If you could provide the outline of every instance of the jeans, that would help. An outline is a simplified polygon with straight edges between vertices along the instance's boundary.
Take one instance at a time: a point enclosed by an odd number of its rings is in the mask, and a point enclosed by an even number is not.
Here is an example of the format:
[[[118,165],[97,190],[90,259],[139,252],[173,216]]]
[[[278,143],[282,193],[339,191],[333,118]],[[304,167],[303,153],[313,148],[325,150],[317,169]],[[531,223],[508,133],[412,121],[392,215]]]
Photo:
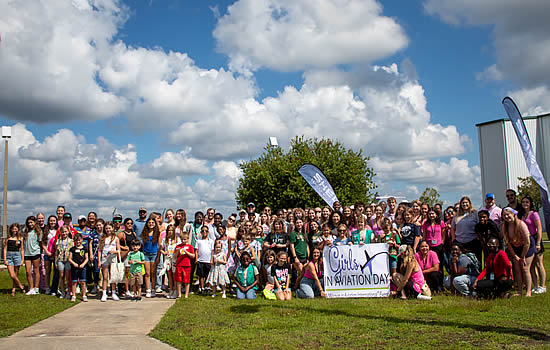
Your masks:
[[[236,298],[239,299],[256,299],[256,293],[255,289],[252,288],[247,291],[246,293],[242,292],[238,287],[236,291],[237,293]]]
[[[474,276],[467,275],[465,274],[466,275],[461,275],[454,278],[453,283],[454,288],[461,294],[466,296],[470,295],[473,290],[472,289],[473,284],[477,278]]]
[[[313,298],[316,296],[320,296],[321,292],[315,282],[315,280],[304,277],[301,281],[300,284],[299,289],[296,290],[296,295],[298,298],[309,299]],[[322,285],[322,280],[321,283]]]
[[[163,286],[163,280],[164,276],[160,276],[160,271],[162,270],[164,262],[164,256],[162,255],[160,255],[160,259],[158,265],[157,264],[156,279],[156,288],[162,288]]]

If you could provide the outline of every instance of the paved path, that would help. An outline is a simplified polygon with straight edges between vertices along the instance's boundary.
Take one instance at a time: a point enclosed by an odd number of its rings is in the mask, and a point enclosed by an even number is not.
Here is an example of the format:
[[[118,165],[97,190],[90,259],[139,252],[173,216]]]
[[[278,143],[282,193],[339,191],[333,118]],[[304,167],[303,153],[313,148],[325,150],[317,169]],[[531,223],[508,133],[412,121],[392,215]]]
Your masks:
[[[138,302],[123,300],[116,302],[110,300],[104,303],[92,298],[87,304],[82,302],[75,306],[14,334],[6,338],[0,339],[0,349],[38,349],[73,350],[77,348],[89,350],[134,349],[132,350],[175,349],[170,346],[147,336],[169,308],[175,301],[159,297],[159,298],[144,299]]]

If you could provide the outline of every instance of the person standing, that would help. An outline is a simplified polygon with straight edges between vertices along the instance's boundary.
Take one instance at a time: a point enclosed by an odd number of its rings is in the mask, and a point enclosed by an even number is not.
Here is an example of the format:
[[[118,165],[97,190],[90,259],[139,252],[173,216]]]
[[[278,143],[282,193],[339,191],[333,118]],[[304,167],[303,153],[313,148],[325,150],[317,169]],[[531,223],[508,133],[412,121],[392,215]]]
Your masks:
[[[485,208],[489,213],[489,219],[493,221],[497,226],[498,227],[500,227],[501,221],[501,219],[502,209],[495,204],[495,197],[493,193],[487,193],[485,199]]]
[[[135,234],[139,237],[140,236],[143,229],[144,229],[147,217],[147,209],[144,207],[140,207],[138,213],[138,218],[134,221],[133,230]]]

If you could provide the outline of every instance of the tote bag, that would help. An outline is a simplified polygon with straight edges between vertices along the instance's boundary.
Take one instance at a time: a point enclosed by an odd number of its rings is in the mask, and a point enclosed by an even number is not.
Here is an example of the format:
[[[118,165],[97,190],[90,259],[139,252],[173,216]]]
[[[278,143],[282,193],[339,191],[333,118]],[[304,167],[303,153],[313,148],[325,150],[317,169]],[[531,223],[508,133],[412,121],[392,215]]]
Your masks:
[[[109,283],[119,283],[124,282],[124,278],[125,268],[124,262],[121,261],[120,253],[118,253],[118,259],[113,263],[111,263],[110,268],[110,276]]]

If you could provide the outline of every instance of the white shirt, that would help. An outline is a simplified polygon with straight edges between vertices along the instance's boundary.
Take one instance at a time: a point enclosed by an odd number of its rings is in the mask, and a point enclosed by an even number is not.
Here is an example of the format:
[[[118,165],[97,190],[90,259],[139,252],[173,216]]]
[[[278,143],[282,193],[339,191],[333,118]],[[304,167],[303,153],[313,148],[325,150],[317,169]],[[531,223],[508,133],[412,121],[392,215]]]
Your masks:
[[[214,241],[210,239],[199,239],[196,243],[195,247],[197,250],[198,258],[198,262],[205,263],[210,263],[211,261],[211,257],[212,251],[214,248]]]

